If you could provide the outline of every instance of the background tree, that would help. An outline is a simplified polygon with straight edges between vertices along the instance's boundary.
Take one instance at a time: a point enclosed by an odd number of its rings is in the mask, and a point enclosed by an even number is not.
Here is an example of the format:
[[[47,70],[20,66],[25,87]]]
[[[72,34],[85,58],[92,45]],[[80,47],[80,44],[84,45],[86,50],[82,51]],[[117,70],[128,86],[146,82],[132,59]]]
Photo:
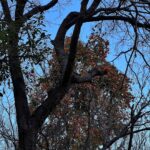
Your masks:
[[[59,105],[49,118],[49,121],[44,125],[43,129],[39,138],[40,143],[39,144],[40,147],[51,146],[50,150],[51,149],[59,149],[63,147],[63,149],[75,148],[80,149],[89,147],[91,149],[96,149],[100,143],[103,144],[109,141],[109,137],[116,134],[122,127],[124,127],[122,120],[127,119],[128,112],[127,111],[130,102],[133,98],[130,92],[128,92],[129,88],[129,81],[126,77],[124,87],[116,94],[112,94],[118,91],[118,85],[121,84],[124,75],[118,72],[116,68],[110,65],[106,60],[106,53],[108,53],[108,41],[105,41],[96,35],[92,35],[89,40],[89,44],[85,44],[79,41],[78,47],[78,51],[76,59],[76,71],[79,76],[84,76],[88,70],[90,72],[92,68],[104,70],[109,70],[110,73],[101,78],[97,77],[90,81],[90,83],[77,84],[73,84],[70,89],[68,93],[63,99],[60,106]],[[49,69],[51,73],[49,77],[40,79],[41,83],[41,87],[37,86],[36,91],[34,91],[34,97],[32,95],[32,92],[30,97],[33,97],[31,101],[31,107],[38,105],[39,101],[36,100],[44,96],[40,94],[45,90],[45,92],[51,83],[52,88],[56,84],[55,82],[56,80],[54,75],[52,75],[54,71],[56,76],[57,73],[59,68],[56,65],[55,59],[51,60]],[[65,51],[68,52],[68,46],[70,42],[70,37],[67,37],[65,41]],[[118,78],[118,82],[114,83],[114,78]],[[114,102],[109,99],[113,95]],[[53,67],[50,66],[54,63]],[[109,135],[106,138],[105,135]],[[47,140],[45,141],[45,137]]]

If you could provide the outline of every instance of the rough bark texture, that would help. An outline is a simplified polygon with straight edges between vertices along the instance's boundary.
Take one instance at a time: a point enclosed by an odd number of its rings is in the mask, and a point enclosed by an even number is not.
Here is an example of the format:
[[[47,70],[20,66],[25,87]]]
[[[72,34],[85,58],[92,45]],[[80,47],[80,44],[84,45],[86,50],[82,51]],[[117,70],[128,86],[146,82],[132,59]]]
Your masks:
[[[14,34],[11,33],[9,41],[10,43],[8,44],[12,46],[9,49],[9,53],[8,51],[9,57],[9,63],[11,76],[14,89],[15,104],[16,110],[16,115],[18,127],[19,141],[19,147],[22,147],[22,146],[26,147],[26,144],[28,139],[26,139],[26,136],[28,136],[28,132],[30,124],[29,123],[29,119],[30,115],[28,106],[27,99],[25,91],[25,85],[22,72],[21,70],[20,61],[17,52],[18,40],[18,36],[15,32]],[[31,138],[31,132],[30,134],[30,140]],[[9,28],[11,29],[9,30],[15,30],[13,29]],[[30,143],[31,144],[34,142]],[[20,149],[22,148],[18,148]]]
[[[19,146],[18,150],[36,150],[36,146],[37,136],[37,131],[32,130],[28,130],[26,131],[22,131],[20,134],[22,135],[19,135]]]

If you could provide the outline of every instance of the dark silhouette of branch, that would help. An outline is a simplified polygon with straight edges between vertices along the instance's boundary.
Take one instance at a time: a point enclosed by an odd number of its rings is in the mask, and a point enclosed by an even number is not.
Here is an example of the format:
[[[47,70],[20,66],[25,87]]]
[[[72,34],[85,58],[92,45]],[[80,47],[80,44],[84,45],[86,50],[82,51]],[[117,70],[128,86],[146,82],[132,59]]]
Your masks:
[[[58,0],[53,0],[51,1],[47,4],[43,6],[37,6],[30,11],[24,15],[22,19],[24,19],[24,21],[29,19],[34,15],[38,13],[41,13],[51,8],[55,5],[57,4]]]
[[[82,77],[79,75],[74,73],[71,80],[72,83],[79,83],[92,82],[93,78],[97,76],[103,76],[108,73],[106,72],[108,71],[99,70],[95,68],[92,69],[92,70],[88,72],[86,76],[82,76]]]
[[[77,23],[74,29],[74,30],[71,41],[70,48],[70,53],[69,57],[68,62],[65,73],[64,74],[63,79],[59,86],[53,89],[48,92],[48,97],[35,111],[32,116],[32,118],[34,122],[36,128],[38,128],[42,125],[44,121],[47,117],[54,109],[60,102],[64,96],[67,92],[69,88],[70,79],[72,74],[74,62],[76,54],[77,45],[80,32],[81,27],[82,25],[82,21],[79,21],[79,23]]]
[[[0,1],[2,5],[3,12],[5,16],[5,20],[9,22],[12,21],[10,12],[8,4],[6,0],[0,0]]]

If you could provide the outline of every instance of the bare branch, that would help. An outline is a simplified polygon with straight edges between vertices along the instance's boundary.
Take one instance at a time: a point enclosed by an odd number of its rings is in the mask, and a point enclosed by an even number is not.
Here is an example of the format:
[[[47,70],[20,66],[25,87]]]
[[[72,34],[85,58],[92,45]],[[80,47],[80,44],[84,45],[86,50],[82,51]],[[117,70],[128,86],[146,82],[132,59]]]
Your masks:
[[[38,13],[41,13],[51,8],[57,4],[58,0],[53,0],[51,1],[47,4],[43,6],[38,6],[34,8],[23,16],[24,19],[27,20],[29,19],[34,15]]]

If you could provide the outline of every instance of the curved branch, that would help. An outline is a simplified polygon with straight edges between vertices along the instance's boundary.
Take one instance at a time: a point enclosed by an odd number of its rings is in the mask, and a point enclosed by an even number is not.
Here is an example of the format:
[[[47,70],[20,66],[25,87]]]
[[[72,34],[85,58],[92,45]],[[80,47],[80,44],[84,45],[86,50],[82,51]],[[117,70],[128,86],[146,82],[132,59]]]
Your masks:
[[[101,16],[91,17],[86,18],[82,21],[86,22],[99,21],[107,21],[105,20],[109,21],[114,20],[118,21],[122,21],[127,22],[133,26],[137,25],[137,27],[142,28],[149,29],[150,31],[150,24],[146,23],[140,23],[139,21],[135,22],[135,20],[133,18],[121,16],[115,16],[117,15],[113,16],[105,16],[99,15]]]
[[[47,4],[43,6],[37,6],[23,16],[24,20],[28,20],[29,19],[34,15],[38,13],[41,13],[51,8],[57,4],[58,0],[53,0]]]
[[[38,130],[43,123],[47,117],[54,109],[60,102],[67,92],[69,88],[69,84],[73,69],[74,65],[74,62],[76,54],[78,40],[80,32],[80,29],[82,25],[82,21],[80,20],[76,25],[74,29],[74,30],[71,42],[70,49],[70,53],[67,66],[65,72],[64,76],[63,77],[62,83],[57,87],[53,89],[48,92],[48,98],[36,109],[31,118],[36,129],[37,128]]]
[[[67,86],[69,83],[71,79],[72,74],[74,67],[76,54],[77,52],[77,46],[80,33],[82,25],[82,18],[79,18],[79,19],[76,25],[75,26],[74,31],[72,36],[71,41],[69,52],[70,52],[69,54],[67,63],[64,74],[62,81],[62,85],[65,86]]]
[[[62,70],[64,69],[67,63],[67,60],[68,56],[64,51],[64,42],[66,34],[70,27],[74,25],[78,19],[80,13],[76,12],[72,12],[63,20],[62,24],[61,24],[59,29],[54,40],[52,42],[53,46],[54,44],[55,49],[58,59],[59,62],[61,66]]]

